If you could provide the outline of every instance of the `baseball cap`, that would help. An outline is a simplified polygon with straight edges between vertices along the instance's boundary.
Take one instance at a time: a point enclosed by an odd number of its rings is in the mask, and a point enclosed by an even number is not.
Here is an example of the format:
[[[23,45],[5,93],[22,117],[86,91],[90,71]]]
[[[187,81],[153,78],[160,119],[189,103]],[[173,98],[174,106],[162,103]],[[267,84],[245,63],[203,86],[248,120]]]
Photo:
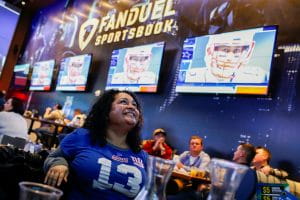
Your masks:
[[[166,131],[164,129],[160,128],[156,129],[153,131],[153,136],[154,136],[160,133],[164,134],[166,137]]]

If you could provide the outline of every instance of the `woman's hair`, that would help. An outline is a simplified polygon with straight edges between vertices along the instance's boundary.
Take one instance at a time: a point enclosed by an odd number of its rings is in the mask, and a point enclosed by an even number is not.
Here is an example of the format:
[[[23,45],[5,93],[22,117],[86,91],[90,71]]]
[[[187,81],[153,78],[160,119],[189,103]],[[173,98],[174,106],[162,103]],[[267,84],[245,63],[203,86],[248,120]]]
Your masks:
[[[22,100],[19,99],[15,97],[11,97],[10,99],[12,100],[12,108],[13,106],[12,110],[9,111],[13,112],[18,113],[18,114],[23,115],[24,111],[24,106]]]
[[[126,140],[127,144],[133,152],[137,153],[141,150],[140,145],[141,142],[140,133],[143,122],[141,106],[135,94],[129,91],[109,90],[104,92],[94,104],[91,109],[90,113],[88,114],[87,118],[83,127],[90,130],[92,142],[103,146],[107,143],[106,138],[107,129],[109,124],[109,116],[112,106],[113,101],[114,101],[117,94],[121,93],[125,93],[129,95],[134,99],[137,104],[137,108],[140,112],[139,119],[137,124],[128,134]]]

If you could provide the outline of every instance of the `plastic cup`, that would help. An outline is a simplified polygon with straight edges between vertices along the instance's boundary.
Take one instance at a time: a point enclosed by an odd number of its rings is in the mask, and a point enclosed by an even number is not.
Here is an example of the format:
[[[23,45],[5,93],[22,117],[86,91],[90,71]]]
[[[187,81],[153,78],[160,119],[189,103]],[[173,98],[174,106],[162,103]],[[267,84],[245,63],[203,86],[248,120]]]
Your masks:
[[[59,200],[63,193],[62,191],[54,187],[39,183],[31,182],[20,182],[19,185],[20,187],[19,200]]]

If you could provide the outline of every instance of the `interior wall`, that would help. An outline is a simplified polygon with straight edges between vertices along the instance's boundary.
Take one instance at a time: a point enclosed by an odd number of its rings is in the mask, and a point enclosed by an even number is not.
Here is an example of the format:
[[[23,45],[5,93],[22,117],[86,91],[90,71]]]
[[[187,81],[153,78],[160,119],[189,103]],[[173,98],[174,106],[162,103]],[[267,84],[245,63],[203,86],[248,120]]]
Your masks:
[[[177,22],[169,32],[118,42],[96,46],[93,41],[82,51],[78,44],[78,31],[68,28],[66,15],[70,16],[77,15],[79,27],[88,17],[100,19],[107,14],[129,9],[132,5],[125,6],[120,3],[112,3],[113,7],[105,7],[101,2],[110,3],[110,1],[75,0],[75,1],[62,1],[37,12],[30,36],[19,63],[28,63],[55,58],[58,63],[62,57],[87,53],[93,53],[93,63],[89,78],[88,90],[84,92],[29,92],[32,96],[29,108],[36,108],[42,113],[47,106],[51,106],[58,102],[63,104],[68,96],[73,96],[73,109],[78,107],[88,112],[90,106],[95,99],[94,91],[99,90],[104,91],[111,54],[114,49],[128,47],[160,41],[166,41],[158,92],[151,94],[137,94],[142,101],[145,121],[142,138],[150,138],[154,129],[160,127],[165,128],[168,133],[168,141],[180,153],[188,148],[188,141],[190,136],[196,134],[204,138],[205,149],[211,156],[231,159],[233,151],[242,140],[256,145],[265,146],[269,148],[273,154],[271,165],[285,169],[296,179],[300,180],[300,158],[297,154],[299,147],[298,133],[300,113],[299,111],[300,101],[298,93],[299,89],[299,45],[300,39],[297,34],[300,30],[300,24],[296,21],[300,8],[299,2],[293,1],[268,0],[264,1],[243,0],[239,1],[229,0],[190,0],[164,1],[171,3],[176,13],[172,18]],[[276,55],[274,59],[271,76],[270,90],[267,96],[228,95],[210,94],[179,94],[175,92],[176,77],[178,70],[183,42],[186,37],[197,36],[213,33],[218,33],[260,26],[274,24],[280,25],[277,40]],[[74,44],[70,45],[70,38],[75,34]],[[146,2],[141,0],[136,3]],[[69,5],[65,2],[73,2]],[[146,20],[145,24],[151,23]],[[64,33],[68,36],[63,38]]]

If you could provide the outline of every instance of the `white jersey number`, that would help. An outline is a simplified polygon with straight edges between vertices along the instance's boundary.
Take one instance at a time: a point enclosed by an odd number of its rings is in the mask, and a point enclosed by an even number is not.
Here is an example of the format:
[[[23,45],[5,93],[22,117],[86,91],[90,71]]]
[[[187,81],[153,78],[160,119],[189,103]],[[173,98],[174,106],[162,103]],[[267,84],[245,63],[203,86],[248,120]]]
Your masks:
[[[117,182],[113,183],[108,183],[111,171],[111,160],[109,160],[105,158],[100,158],[99,157],[98,162],[101,166],[99,175],[98,180],[94,180],[93,182],[93,186],[94,188],[105,189],[113,189],[129,197],[135,197],[139,191],[140,189],[140,185],[142,181],[142,175],[140,171],[137,167],[129,165],[123,164],[118,165],[117,168],[117,172],[118,172],[125,175],[127,174],[131,174],[134,176],[132,177],[128,177],[127,185],[131,188],[126,190],[125,185]]]

